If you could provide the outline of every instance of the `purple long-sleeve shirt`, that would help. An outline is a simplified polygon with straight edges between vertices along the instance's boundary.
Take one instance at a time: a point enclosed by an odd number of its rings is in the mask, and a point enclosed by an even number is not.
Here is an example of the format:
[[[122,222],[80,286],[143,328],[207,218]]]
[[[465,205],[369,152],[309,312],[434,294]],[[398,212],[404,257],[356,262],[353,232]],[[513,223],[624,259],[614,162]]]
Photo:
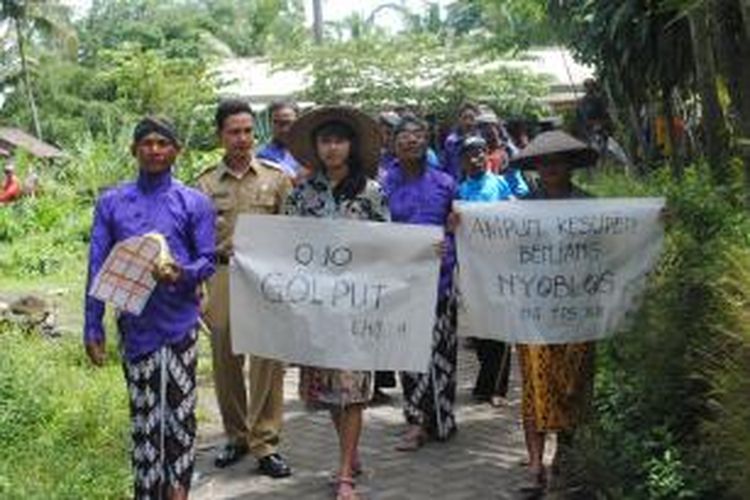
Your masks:
[[[391,221],[396,222],[429,225],[446,226],[447,218],[451,211],[456,188],[455,182],[451,176],[438,170],[424,166],[420,175],[413,178],[408,177],[396,159],[392,167],[388,172],[384,180],[383,188],[388,200],[391,213]],[[447,248],[441,264],[439,287],[439,297],[446,297],[452,289],[453,273],[456,261],[454,238],[452,234],[446,234],[446,240]]]
[[[197,325],[199,312],[198,285],[214,273],[215,267],[215,212],[210,199],[198,191],[185,186],[173,178],[170,171],[154,175],[141,171],[136,182],[125,183],[106,192],[97,201],[91,233],[87,290],[115,244],[128,238],[154,232],[162,234],[167,241],[171,255],[182,269],[181,277],[175,285],[158,284],[140,316],[122,312],[118,318],[118,325],[126,357],[131,360],[155,351],[164,345],[178,343]],[[85,306],[84,342],[104,340],[105,335],[102,320],[106,304],[86,294]]]

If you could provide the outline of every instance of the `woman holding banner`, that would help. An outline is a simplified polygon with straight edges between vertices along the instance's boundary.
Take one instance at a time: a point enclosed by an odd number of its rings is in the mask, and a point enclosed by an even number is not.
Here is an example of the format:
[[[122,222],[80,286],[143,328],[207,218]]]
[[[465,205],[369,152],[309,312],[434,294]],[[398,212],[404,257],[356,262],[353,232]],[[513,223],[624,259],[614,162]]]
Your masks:
[[[419,449],[427,439],[432,438],[443,441],[451,438],[457,429],[453,409],[456,387],[457,341],[456,332],[456,304],[452,277],[455,264],[455,254],[452,234],[447,234],[441,246],[442,258],[435,326],[433,332],[432,358],[427,373],[401,373],[405,404],[404,411],[409,427],[396,449],[400,451],[413,451]],[[397,158],[384,181],[384,188],[388,198],[393,222],[446,226],[455,192],[455,182],[451,176],[437,169],[428,168],[426,159],[428,126],[424,121],[407,114],[396,126],[394,131],[395,151]]]
[[[380,138],[377,123],[366,115],[352,108],[337,106],[318,108],[302,116],[294,125],[290,132],[290,150],[299,161],[315,167],[314,175],[295,188],[286,202],[282,212],[289,215],[330,218],[349,218],[384,222],[389,220],[388,208],[380,186],[369,178],[376,177],[380,152]],[[300,397],[312,408],[324,408],[329,410],[340,441],[340,464],[336,480],[337,500],[359,499],[353,478],[362,471],[358,455],[358,446],[363,420],[363,409],[372,397],[372,374],[368,372],[339,370],[305,366],[301,368]]]
[[[568,464],[567,456],[574,431],[585,411],[592,392],[594,349],[592,342],[570,344],[518,345],[523,384],[522,410],[525,435],[529,457],[528,476],[524,489],[542,491],[546,483],[546,474],[543,459],[546,435],[551,432],[557,433],[557,447],[551,469],[553,480],[567,476],[568,470],[561,474],[561,468]],[[585,144],[560,131],[552,131],[540,134],[516,157],[511,161],[511,165],[523,169],[535,169],[539,176],[540,186],[531,196],[537,199],[565,199],[588,197],[585,193],[576,187],[571,180],[573,169],[587,167],[596,163],[597,153]]]

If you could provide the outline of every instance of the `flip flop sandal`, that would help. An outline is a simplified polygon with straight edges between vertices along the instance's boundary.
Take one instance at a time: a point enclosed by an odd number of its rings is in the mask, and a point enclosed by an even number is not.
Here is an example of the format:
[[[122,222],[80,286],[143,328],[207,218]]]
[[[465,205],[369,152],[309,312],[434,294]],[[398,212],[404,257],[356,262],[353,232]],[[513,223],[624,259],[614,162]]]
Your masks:
[[[396,446],[394,450],[404,452],[411,452],[419,450],[427,441],[428,437],[424,431],[422,431],[417,434],[411,435],[407,435],[403,436],[400,442]]]
[[[364,469],[360,461],[358,459],[352,467],[352,478],[360,477],[363,473]],[[329,476],[328,481],[330,485],[336,486],[339,481],[339,477],[337,471],[332,471]]]
[[[505,398],[501,396],[492,396],[490,399],[490,405],[494,408],[502,408],[508,406],[508,400]]]
[[[543,493],[546,487],[546,473],[544,467],[540,470],[535,472],[527,469],[523,475],[522,483],[519,487],[519,491],[523,493],[530,494]]]
[[[336,485],[336,500],[362,500],[361,495],[355,490],[356,482],[351,478],[346,478],[338,477]]]

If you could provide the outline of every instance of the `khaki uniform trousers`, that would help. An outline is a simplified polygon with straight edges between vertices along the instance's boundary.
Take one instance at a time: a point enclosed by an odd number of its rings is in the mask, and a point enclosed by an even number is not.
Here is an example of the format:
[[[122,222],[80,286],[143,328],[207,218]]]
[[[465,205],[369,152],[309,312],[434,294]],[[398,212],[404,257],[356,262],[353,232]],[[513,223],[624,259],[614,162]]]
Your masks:
[[[208,302],[204,318],[211,332],[213,359],[213,371],[217,397],[225,431],[230,441],[237,444],[244,442],[248,444],[251,453],[258,459],[276,452],[279,441],[283,418],[283,387],[284,367],[281,362],[257,357],[251,354],[247,387],[244,375],[245,355],[236,355],[232,352],[229,313],[229,268],[221,264],[209,282]]]

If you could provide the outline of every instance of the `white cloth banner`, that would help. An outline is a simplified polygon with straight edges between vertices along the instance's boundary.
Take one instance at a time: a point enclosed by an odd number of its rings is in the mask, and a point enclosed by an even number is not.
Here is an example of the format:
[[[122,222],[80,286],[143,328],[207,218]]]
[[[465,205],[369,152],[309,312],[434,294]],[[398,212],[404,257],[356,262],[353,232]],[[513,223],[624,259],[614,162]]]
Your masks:
[[[230,312],[233,348],[235,352],[242,352],[298,364],[341,369],[426,371],[429,363],[437,297],[439,261],[433,245],[442,238],[442,229],[436,227],[378,223],[343,219],[324,219],[254,215],[240,215],[234,237],[234,254],[230,270]]]
[[[509,201],[494,203],[456,203],[456,210],[462,215],[457,234],[457,245],[459,261],[459,284],[463,306],[462,335],[533,344],[553,344],[593,340],[612,335],[620,328],[644,287],[647,274],[656,263],[662,247],[663,231],[660,214],[665,202],[660,198],[638,199],[592,199]]]

